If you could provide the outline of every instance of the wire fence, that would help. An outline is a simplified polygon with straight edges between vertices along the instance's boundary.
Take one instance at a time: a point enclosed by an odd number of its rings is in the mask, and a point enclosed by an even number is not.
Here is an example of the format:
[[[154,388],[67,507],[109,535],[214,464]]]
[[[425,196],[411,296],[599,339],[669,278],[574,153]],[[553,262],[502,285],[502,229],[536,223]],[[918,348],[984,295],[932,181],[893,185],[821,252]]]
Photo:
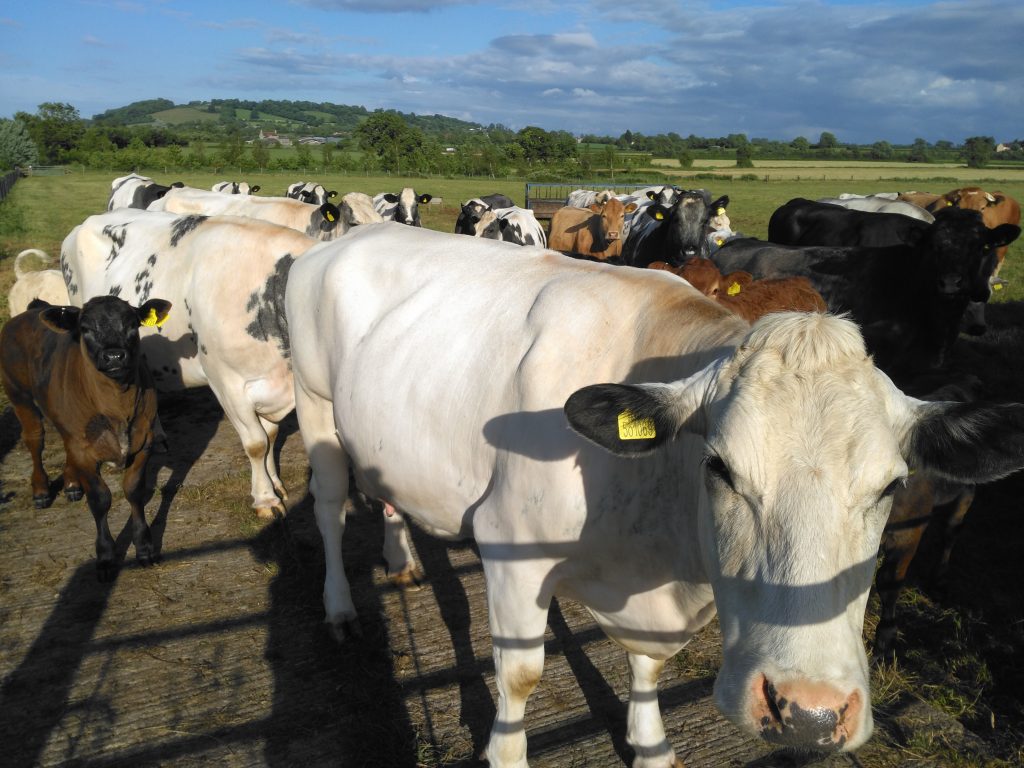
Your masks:
[[[22,175],[20,171],[14,170],[0,177],[0,202],[2,202],[7,196],[17,180]]]

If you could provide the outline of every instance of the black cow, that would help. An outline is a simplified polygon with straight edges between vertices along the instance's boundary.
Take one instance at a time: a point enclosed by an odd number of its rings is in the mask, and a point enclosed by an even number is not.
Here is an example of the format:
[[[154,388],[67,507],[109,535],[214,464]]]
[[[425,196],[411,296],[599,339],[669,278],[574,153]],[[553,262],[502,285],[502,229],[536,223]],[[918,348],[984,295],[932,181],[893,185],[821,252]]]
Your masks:
[[[81,308],[51,305],[36,299],[28,310],[11,319],[0,331],[0,378],[11,402],[33,462],[31,482],[34,504],[39,509],[50,505],[49,481],[42,463],[44,415],[55,425],[65,445],[64,490],[71,501],[86,497],[95,521],[98,576],[101,581],[113,579],[115,546],[107,521],[112,496],[99,471],[106,461],[124,468],[123,489],[131,510],[133,541],[139,563],[150,564],[156,556],[144,512],[146,466],[153,442],[153,427],[157,412],[156,390],[145,366],[140,364],[139,324],[159,325],[166,317],[171,303],[154,298],[137,308],[112,295],[92,298]]]
[[[939,213],[914,244],[883,247],[785,246],[745,237],[727,242],[711,256],[723,273],[745,269],[756,277],[806,276],[826,301],[832,312],[849,312],[862,327],[865,339],[879,366],[894,375],[911,374],[940,365],[956,337],[964,311],[970,301],[987,301],[990,291],[988,280],[995,262],[995,248],[1017,239],[1021,228],[1009,224],[988,230],[977,212],[951,208]]]
[[[477,225],[486,211],[516,206],[511,198],[499,193],[492,194],[472,199],[462,204],[460,213],[455,225],[454,232],[458,234],[476,235]],[[497,227],[496,219],[493,226]],[[493,237],[489,239],[498,239],[498,237]]]
[[[788,245],[880,246],[916,243],[929,225],[924,221],[900,214],[862,211],[796,197],[779,208],[772,215],[769,221],[768,240],[774,243]]]
[[[769,241],[780,244],[791,245],[868,246],[914,245],[928,228],[927,222],[900,214],[863,211],[848,209],[832,204],[796,198],[783,205],[773,213],[769,223]],[[971,301],[964,313],[960,328],[971,336],[985,333],[984,301]],[[992,273],[985,278],[991,280]]]
[[[691,258],[708,257],[710,248],[706,237],[709,219],[720,211],[724,211],[729,202],[728,196],[722,196],[713,202],[707,190],[699,189],[680,192],[675,202],[668,206],[655,202],[641,208],[634,215],[628,236],[623,246],[622,257],[624,263],[631,266],[644,267],[655,261],[664,261],[677,268]]]

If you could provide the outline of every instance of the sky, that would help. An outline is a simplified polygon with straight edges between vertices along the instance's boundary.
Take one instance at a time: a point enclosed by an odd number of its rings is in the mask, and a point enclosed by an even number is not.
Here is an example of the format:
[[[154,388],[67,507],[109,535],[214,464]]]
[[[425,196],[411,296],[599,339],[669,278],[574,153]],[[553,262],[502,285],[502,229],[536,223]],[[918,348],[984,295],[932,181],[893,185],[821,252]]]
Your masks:
[[[35,112],[43,102],[69,103],[85,118],[139,100],[164,97],[178,104],[215,98],[307,100],[450,116],[480,123],[617,136],[625,131],[718,137],[734,133],[787,141],[801,135],[815,142],[825,130],[850,143],[953,140],[982,135],[1004,142],[1024,137],[1024,2],[977,0],[723,0],[632,3],[615,0],[534,0],[518,3],[442,0],[2,0],[0,7],[0,118]]]

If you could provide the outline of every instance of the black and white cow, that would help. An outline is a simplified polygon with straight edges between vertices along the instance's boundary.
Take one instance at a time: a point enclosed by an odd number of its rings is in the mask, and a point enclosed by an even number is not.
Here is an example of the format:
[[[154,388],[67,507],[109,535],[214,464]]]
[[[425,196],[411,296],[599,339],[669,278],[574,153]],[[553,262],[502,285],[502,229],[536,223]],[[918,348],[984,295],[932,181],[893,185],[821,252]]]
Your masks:
[[[304,202],[317,205],[323,205],[338,195],[337,191],[333,190],[328,191],[323,185],[315,182],[306,182],[300,181],[289,185],[285,196],[294,199]]]
[[[723,215],[729,202],[729,196],[722,196],[712,201],[710,193],[704,189],[678,192],[670,206],[654,201],[633,213],[632,225],[624,243],[622,257],[625,264],[633,266],[644,267],[655,261],[664,261],[673,266],[680,266],[689,259],[708,256],[710,249],[707,235],[714,217]]]
[[[241,194],[245,195],[257,193],[261,189],[260,185],[250,185],[245,182],[237,182],[223,181],[215,184],[211,187],[212,191],[230,194]]]
[[[164,196],[170,189],[184,187],[183,182],[176,182],[168,186],[157,184],[150,178],[133,173],[126,176],[114,179],[111,185],[111,192],[107,206],[107,211],[123,208],[131,208],[146,209],[150,204]]]
[[[427,204],[433,197],[429,194],[417,194],[411,187],[407,187],[397,194],[386,192],[379,193],[373,197],[374,207],[385,220],[392,220],[402,224],[418,227],[422,226],[418,208],[419,204]]]
[[[510,208],[516,206],[513,200],[505,195],[498,193],[474,198],[461,205],[461,210],[456,222],[454,230],[454,234],[467,234],[475,236],[477,232],[476,225],[479,221],[484,211],[502,208]]]

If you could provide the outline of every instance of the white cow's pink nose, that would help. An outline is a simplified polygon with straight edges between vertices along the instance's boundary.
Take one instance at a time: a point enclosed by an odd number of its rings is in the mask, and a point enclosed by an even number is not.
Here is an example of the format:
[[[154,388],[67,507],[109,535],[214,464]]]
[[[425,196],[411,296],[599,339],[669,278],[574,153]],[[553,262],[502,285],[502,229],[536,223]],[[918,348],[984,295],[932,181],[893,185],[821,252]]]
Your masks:
[[[846,743],[855,739],[861,722],[865,697],[857,688],[851,693],[844,693],[827,683],[799,679],[775,683],[763,675],[758,675],[753,685],[751,714],[756,728],[764,739],[792,747],[830,751],[842,749]]]
[[[608,231],[607,238],[609,241],[613,241],[619,239],[619,231]]]

